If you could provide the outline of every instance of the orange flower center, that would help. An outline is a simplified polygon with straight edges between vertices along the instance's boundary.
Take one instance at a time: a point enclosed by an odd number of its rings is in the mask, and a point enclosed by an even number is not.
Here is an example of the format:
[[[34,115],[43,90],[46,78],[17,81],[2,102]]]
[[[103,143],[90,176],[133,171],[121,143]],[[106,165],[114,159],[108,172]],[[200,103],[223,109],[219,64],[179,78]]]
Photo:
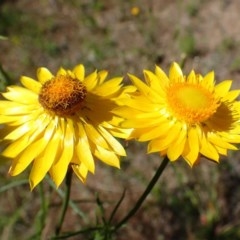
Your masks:
[[[174,116],[180,120],[184,121],[190,124],[194,124],[202,122],[206,120],[212,116],[216,111],[220,104],[214,93],[210,91],[202,86],[198,84],[193,84],[184,82],[186,83],[176,83],[170,86],[167,92],[167,97],[168,105],[169,109]]]
[[[41,89],[39,96],[39,101],[44,108],[49,111],[61,116],[69,115],[73,114],[83,106],[83,102],[86,97],[87,93],[86,87],[77,79],[73,78],[68,75],[59,75],[44,83]]]

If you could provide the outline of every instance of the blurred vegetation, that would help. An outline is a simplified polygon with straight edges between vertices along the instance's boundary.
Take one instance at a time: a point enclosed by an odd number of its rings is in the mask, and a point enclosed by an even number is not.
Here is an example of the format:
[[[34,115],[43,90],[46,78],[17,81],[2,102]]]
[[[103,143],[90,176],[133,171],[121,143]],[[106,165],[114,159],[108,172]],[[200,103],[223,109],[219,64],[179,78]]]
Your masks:
[[[232,28],[224,17],[224,13],[230,12],[228,16],[234,16],[234,1],[152,1],[142,0],[138,1],[90,0],[78,1],[48,0],[32,1],[16,0],[0,2],[0,91],[4,90],[6,86],[17,81],[22,74],[35,78],[37,67],[44,66],[54,71],[61,66],[71,68],[80,62],[86,65],[89,71],[96,68],[110,70],[112,76],[130,72],[140,76],[145,68],[154,69],[155,63],[167,70],[171,61],[185,61],[185,70],[194,67],[203,72],[214,69],[219,80],[226,78],[238,79],[240,74],[240,41],[228,32]],[[199,165],[191,169],[181,160],[170,165],[141,209],[131,221],[114,235],[108,238],[119,240],[136,239],[200,240],[204,239],[219,240],[240,239],[240,174],[239,151],[222,159],[219,165],[214,164],[203,158]],[[69,211],[63,227],[63,236],[75,230],[79,234],[68,239],[84,239],[105,240],[109,230],[106,224],[123,193],[126,189],[124,197],[111,222],[116,223],[133,204],[145,188],[161,159],[158,155],[146,155],[146,146],[130,142],[127,148],[128,157],[123,160],[121,171],[98,164],[96,175],[90,175],[85,186],[74,178]],[[34,191],[30,192],[28,184],[28,171],[17,177],[9,178],[7,174],[10,163],[0,167],[0,238],[4,240],[19,239],[49,239],[53,238],[64,194],[64,184],[57,190],[48,178]],[[132,7],[138,7],[139,14],[131,14]],[[234,81],[235,86],[239,86],[239,81]],[[232,25],[237,24],[233,17]]]

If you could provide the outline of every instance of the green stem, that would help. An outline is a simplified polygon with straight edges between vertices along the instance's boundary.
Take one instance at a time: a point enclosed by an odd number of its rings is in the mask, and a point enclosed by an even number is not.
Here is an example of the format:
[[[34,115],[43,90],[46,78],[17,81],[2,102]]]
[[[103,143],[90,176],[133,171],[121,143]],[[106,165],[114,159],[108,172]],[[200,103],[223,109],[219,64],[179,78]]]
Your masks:
[[[40,193],[41,205],[40,219],[39,233],[40,231],[40,234],[43,229],[44,229],[47,212],[47,208],[48,204],[46,201],[46,198],[45,193],[43,187],[43,183],[41,182],[39,186]]]
[[[138,200],[135,205],[121,221],[114,227],[113,231],[115,231],[117,230],[124,224],[136,213],[143,203],[148,195],[151,191],[155,185],[159,178],[163,172],[169,161],[168,157],[165,157],[161,163],[155,174],[149,183],[147,187],[141,196]]]
[[[66,192],[63,204],[60,218],[58,224],[57,224],[55,232],[56,236],[58,236],[61,230],[62,226],[66,213],[69,203],[70,198],[71,186],[72,174],[73,172],[71,168],[69,168],[66,177],[66,182],[65,180],[66,188]]]

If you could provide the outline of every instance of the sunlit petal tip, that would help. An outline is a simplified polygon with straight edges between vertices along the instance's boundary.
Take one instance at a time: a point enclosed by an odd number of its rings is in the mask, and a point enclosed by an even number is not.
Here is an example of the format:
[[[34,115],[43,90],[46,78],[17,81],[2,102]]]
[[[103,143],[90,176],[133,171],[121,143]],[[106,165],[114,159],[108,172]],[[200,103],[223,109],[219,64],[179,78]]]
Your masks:
[[[109,72],[106,70],[102,70],[98,72],[98,74],[101,80],[104,81],[108,75]]]
[[[184,74],[182,72],[182,70],[180,66],[177,62],[172,62],[171,66],[170,67],[170,71],[174,71],[179,72],[180,75]]]
[[[149,73],[153,73],[149,70],[145,69],[144,68],[143,73],[144,75],[148,75]]]
[[[169,74],[169,78],[172,80],[177,80],[182,78],[183,76],[182,70],[181,69],[178,63],[174,62],[173,62],[170,67]]]
[[[36,93],[39,93],[42,85],[40,82],[33,79],[29,77],[23,76],[20,79],[20,83],[21,81],[22,85]]]
[[[33,191],[34,189],[37,185],[32,179],[29,179],[30,190]]]
[[[62,75],[66,75],[67,74],[67,70],[62,67],[60,67],[57,72],[56,75],[57,76]],[[71,70],[70,73],[71,75]]]
[[[60,180],[56,179],[51,176],[52,179],[57,189],[58,188],[60,188],[58,187],[62,184],[63,180],[64,179]]]
[[[73,72],[77,78],[81,81],[83,81],[85,76],[85,68],[83,64],[81,64],[77,65],[75,68],[74,66]]]
[[[38,68],[37,71],[37,77],[40,83],[43,84],[48,81],[52,79],[53,78],[53,74],[46,68],[42,67],[40,68]]]
[[[215,84],[215,75],[214,71],[212,71],[208,73],[203,77],[202,81],[205,81],[210,84],[213,85]]]

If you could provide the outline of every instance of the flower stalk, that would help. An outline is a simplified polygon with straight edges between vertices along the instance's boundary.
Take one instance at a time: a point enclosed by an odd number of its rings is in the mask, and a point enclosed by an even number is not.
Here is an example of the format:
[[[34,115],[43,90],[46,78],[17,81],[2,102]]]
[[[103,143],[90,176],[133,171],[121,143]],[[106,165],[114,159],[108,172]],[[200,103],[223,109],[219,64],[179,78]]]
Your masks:
[[[158,180],[162,174],[167,165],[169,161],[168,157],[166,156],[161,163],[155,174],[149,183],[147,187],[143,193],[137,201],[135,205],[121,221],[114,227],[113,231],[116,231],[124,225],[139,209],[140,208],[147,197],[152,190]]]
[[[69,168],[67,172],[65,181],[66,187],[66,191],[64,200],[60,217],[58,224],[57,224],[55,232],[56,236],[58,236],[60,234],[61,230],[65,217],[69,203],[70,198],[71,188],[72,176],[73,172],[72,168]]]

